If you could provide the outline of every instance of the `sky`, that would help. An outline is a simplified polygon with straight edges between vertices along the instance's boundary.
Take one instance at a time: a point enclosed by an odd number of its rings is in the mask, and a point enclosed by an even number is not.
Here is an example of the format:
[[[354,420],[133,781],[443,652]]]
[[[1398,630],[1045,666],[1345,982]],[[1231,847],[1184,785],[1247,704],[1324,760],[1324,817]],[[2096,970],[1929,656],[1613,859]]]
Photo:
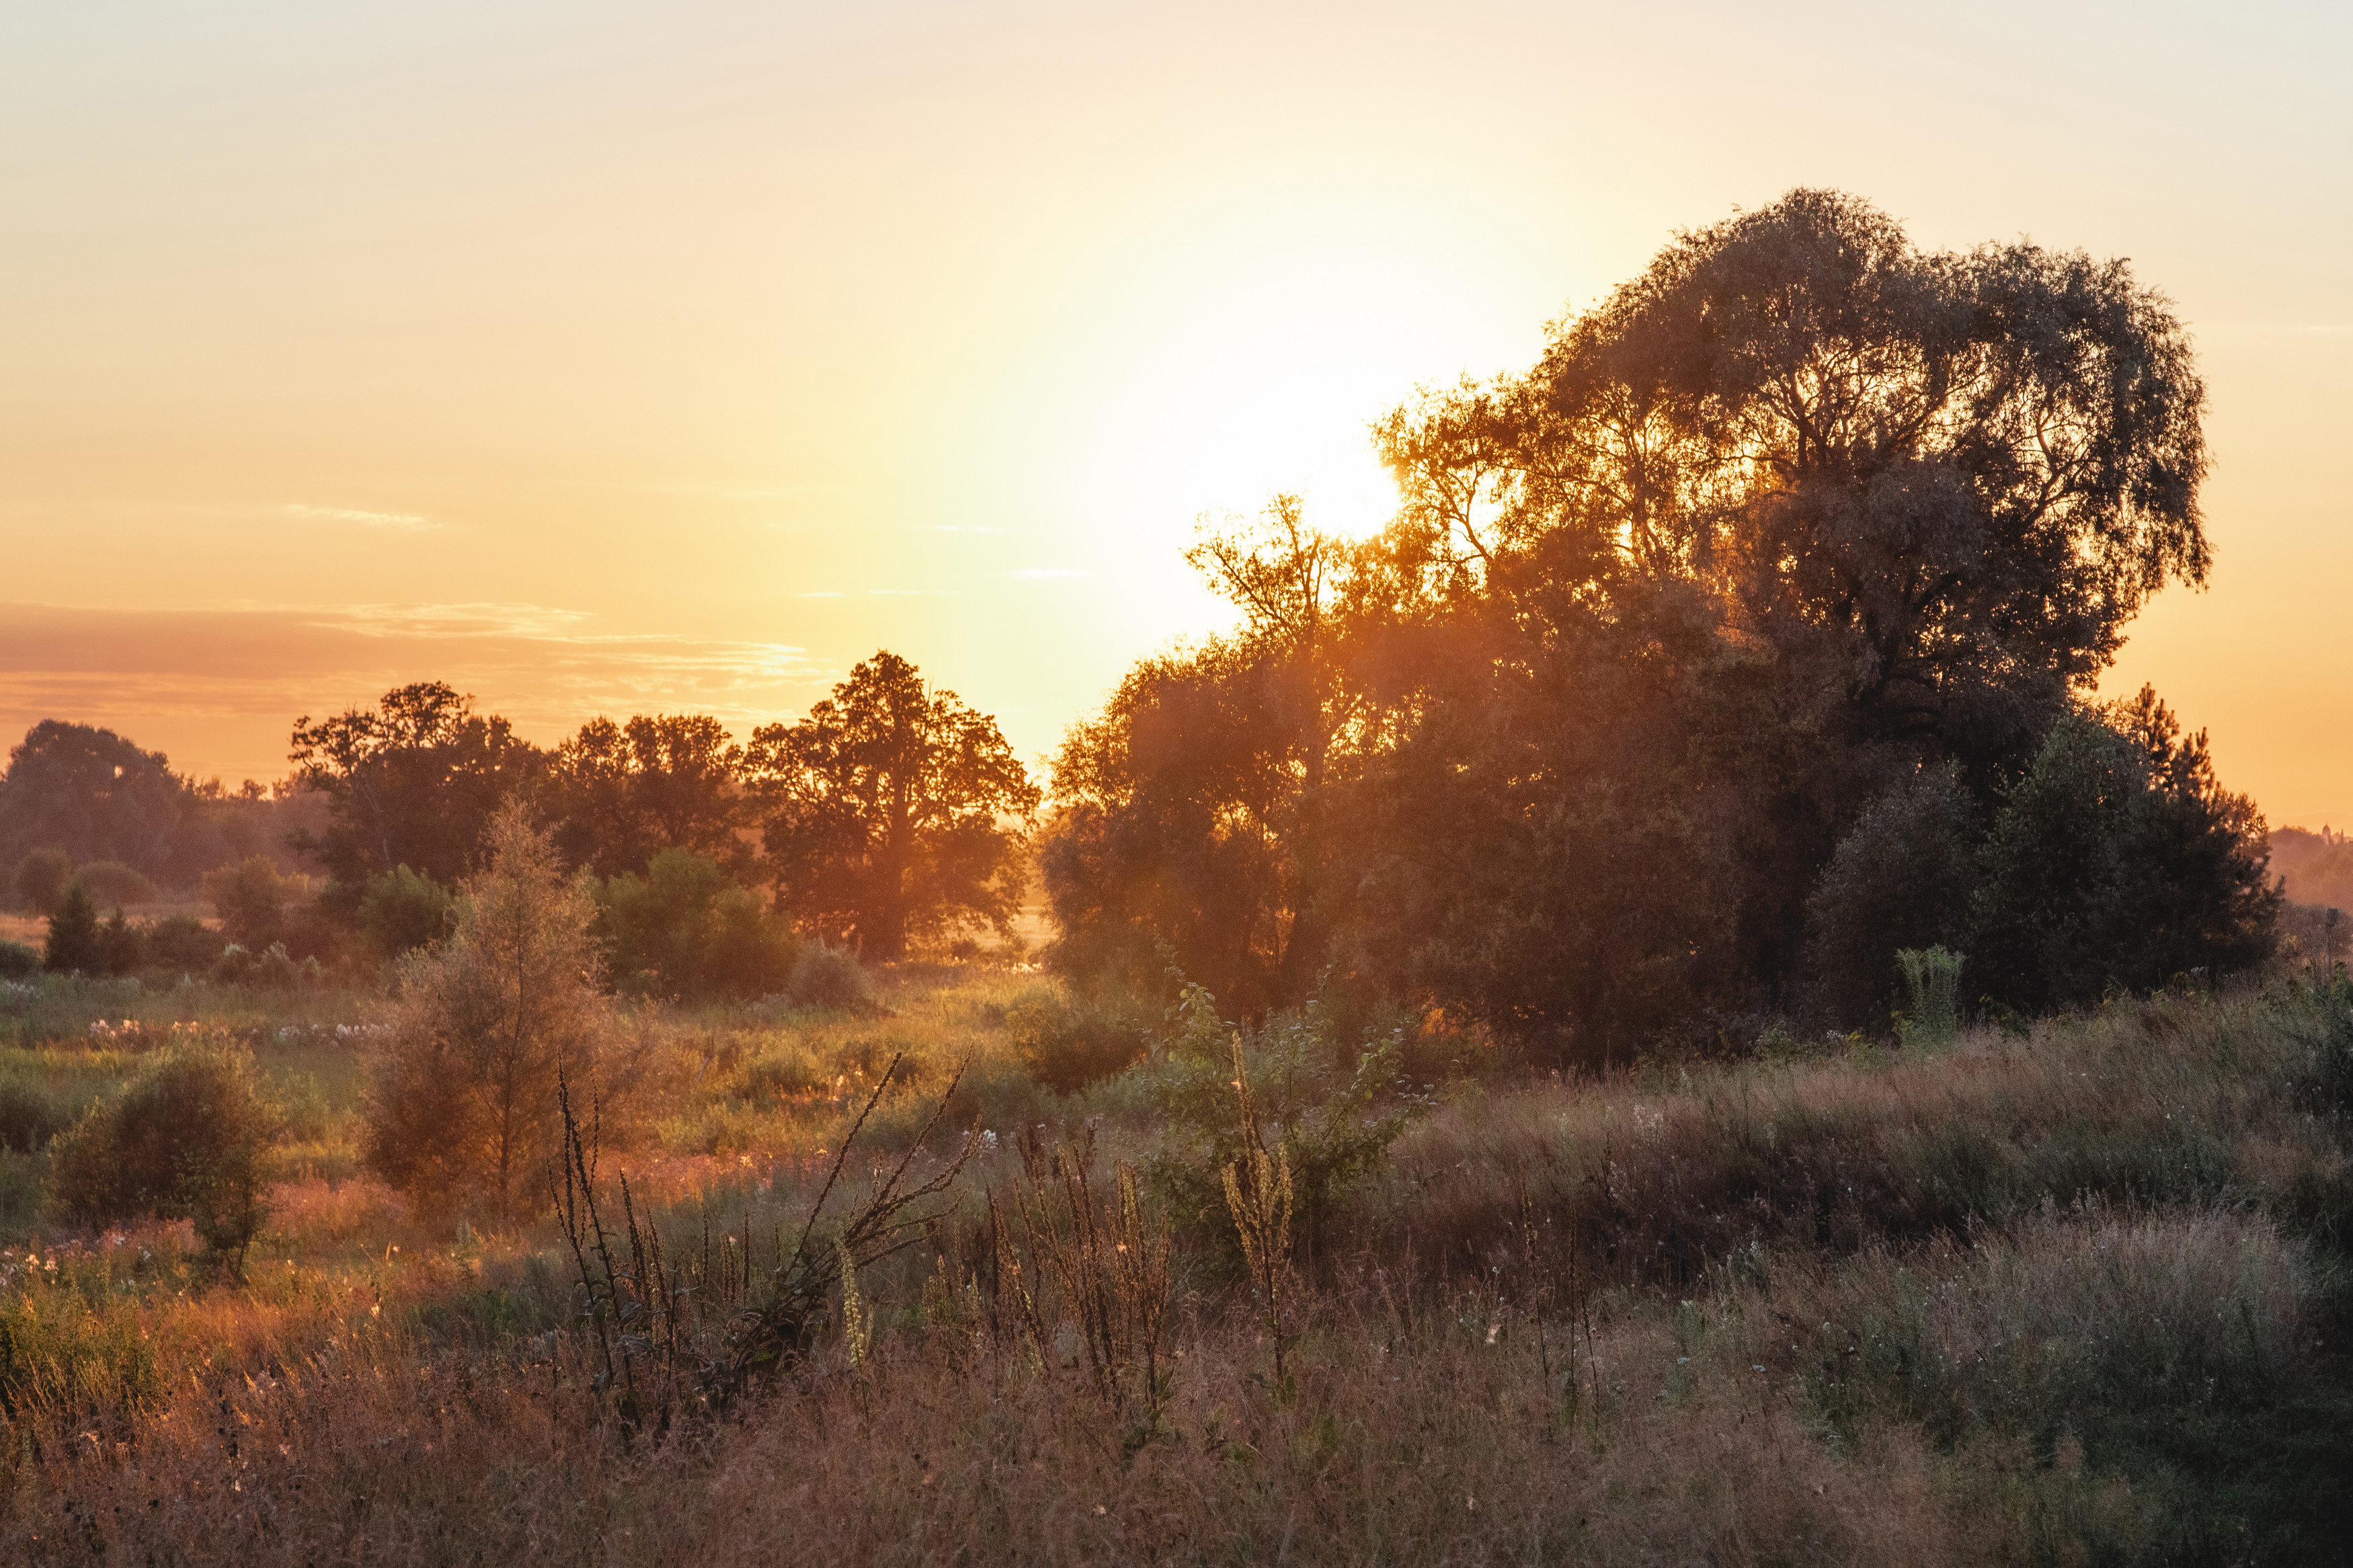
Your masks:
[[[2154,684],[2275,825],[2353,825],[2352,503],[2335,475],[2353,411],[2353,18],[2344,5],[1074,5],[881,0],[853,5],[14,0],[0,11],[0,737],[49,715],[117,728],[196,776],[278,777],[293,720],[366,705],[396,683],[445,679],[548,743],[597,712],[712,711],[736,730],[795,717],[879,647],[906,655],[1041,759],[1138,658],[1227,619],[1180,558],[1200,518],[1249,513],[1285,489],[1327,528],[1369,532],[1393,504],[1365,428],[1422,386],[1526,368],[1551,321],[1634,275],[1672,234],[1818,184],[1870,199],[1930,248],[2018,238],[2130,259],[2189,323],[2209,388],[2211,586],[2167,592],[2146,612],[2105,689]]]

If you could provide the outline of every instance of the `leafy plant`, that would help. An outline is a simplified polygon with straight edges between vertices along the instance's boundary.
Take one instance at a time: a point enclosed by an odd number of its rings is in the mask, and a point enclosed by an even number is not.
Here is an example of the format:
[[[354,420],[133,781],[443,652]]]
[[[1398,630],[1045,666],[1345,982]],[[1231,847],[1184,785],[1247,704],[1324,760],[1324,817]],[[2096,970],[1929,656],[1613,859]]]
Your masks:
[[[1302,1239],[1312,1253],[1345,1192],[1378,1168],[1389,1146],[1428,1102],[1405,1081],[1403,1028],[1364,1040],[1350,1052],[1331,1038],[1324,1009],[1318,1004],[1271,1016],[1254,1030],[1220,1020],[1214,997],[1198,984],[1186,984],[1176,1007],[1176,1035],[1160,1054],[1135,1069],[1164,1113],[1165,1138],[1146,1166],[1153,1184],[1166,1196],[1176,1224],[1231,1258],[1223,1173],[1228,1166],[1247,1165],[1250,1149],[1265,1135],[1237,1121],[1229,1098],[1239,1078],[1253,1082],[1251,1116],[1272,1125],[1282,1163],[1289,1170]]]
[[[104,1226],[145,1215],[190,1219],[206,1247],[241,1268],[245,1251],[266,1217],[261,1165],[274,1120],[261,1094],[249,1049],[227,1037],[214,1036],[175,1045],[149,1061],[120,1099],[94,1106],[55,1146],[50,1194],[60,1208],[79,1223]]]

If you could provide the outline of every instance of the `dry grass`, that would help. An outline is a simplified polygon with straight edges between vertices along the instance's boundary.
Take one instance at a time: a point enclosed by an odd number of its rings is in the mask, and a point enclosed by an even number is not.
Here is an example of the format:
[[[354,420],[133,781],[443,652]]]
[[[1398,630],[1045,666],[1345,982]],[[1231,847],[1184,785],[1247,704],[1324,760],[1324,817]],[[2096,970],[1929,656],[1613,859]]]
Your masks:
[[[2343,1362],[2347,997],[2306,988],[2136,1004],[2015,1038],[1969,1034],[1953,1052],[1654,1068],[1595,1084],[1460,1085],[1340,1215],[1286,1303],[1287,1379],[1250,1289],[1178,1257],[1156,1415],[1119,1414],[1077,1325],[1008,1331],[980,1192],[1025,1190],[1012,1136],[973,1160],[962,1219],[860,1281],[874,1319],[872,1352],[853,1366],[834,1323],[813,1352],[728,1418],[631,1429],[598,1391],[557,1234],[543,1223],[489,1235],[411,1210],[375,1182],[290,1170],[242,1282],[222,1279],[180,1227],[14,1249],[0,1269],[0,1384],[13,1391],[0,1477],[0,1531],[29,1563],[1440,1562],[1911,1563],[2338,1560],[2353,1398]],[[846,1077],[869,1042],[1002,1065],[1002,1007],[1026,978],[891,984],[892,1018],[688,1016],[659,1023],[680,1065],[660,1142],[609,1155],[658,1204],[668,1254],[787,1234],[837,1149],[844,1113],[828,1094],[768,1095],[748,1067],[796,1054]],[[994,1127],[1100,1119],[1099,1173],[1149,1148],[1155,1128],[1112,1086],[1089,1099],[978,1104]],[[749,1138],[715,1152],[692,1135],[721,1108]],[[910,1124],[921,1098],[885,1100]]]

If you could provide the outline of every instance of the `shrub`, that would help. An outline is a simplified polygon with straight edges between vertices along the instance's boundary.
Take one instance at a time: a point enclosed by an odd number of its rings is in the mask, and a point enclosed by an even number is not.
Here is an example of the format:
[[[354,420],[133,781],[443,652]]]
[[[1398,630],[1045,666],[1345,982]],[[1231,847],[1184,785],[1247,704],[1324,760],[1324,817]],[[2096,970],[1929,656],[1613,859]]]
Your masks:
[[[1975,882],[1973,809],[1954,769],[1925,771],[1886,793],[1863,810],[1845,835],[1807,902],[1807,963],[1818,996],[1834,1020],[1848,1027],[1884,1028],[1895,1004],[1896,952],[1958,941],[1966,923]]]
[[[107,1225],[150,1213],[167,1219],[189,1218],[209,1249],[240,1259],[263,1219],[261,1162],[269,1142],[271,1118],[259,1095],[251,1053],[235,1041],[218,1038],[175,1047],[150,1059],[119,1100],[95,1106],[55,1145],[50,1188],[52,1198],[68,1215],[82,1224]]]
[[[1008,1011],[1008,1028],[1026,1071],[1033,1080],[1061,1094],[1074,1093],[1128,1068],[1144,1055],[1146,1034],[1139,1020],[1110,1007],[1071,1005],[1049,992],[1036,991],[1019,997]]]
[[[111,975],[131,974],[146,964],[148,952],[144,929],[129,923],[121,910],[118,909],[100,928],[97,934],[97,967],[100,973]]]
[[[77,881],[69,883],[50,914],[43,965],[52,972],[102,973],[96,908],[87,890]]]
[[[803,946],[796,962],[786,991],[793,1001],[803,1005],[850,1012],[869,1013],[880,1010],[867,973],[853,952],[814,941]]]
[[[1231,1255],[1236,1234],[1221,1173],[1250,1160],[1265,1135],[1237,1123],[1235,1082],[1238,1070],[1248,1075],[1253,1120],[1273,1124],[1279,1160],[1287,1165],[1304,1248],[1313,1251],[1345,1191],[1380,1167],[1388,1150],[1425,1102],[1406,1090],[1402,1071],[1403,1032],[1365,1040],[1353,1053],[1339,1047],[1318,1005],[1271,1015],[1255,1030],[1219,1020],[1213,997],[1199,985],[1187,985],[1179,1003],[1181,1027],[1164,1055],[1139,1068],[1165,1117],[1166,1141],[1147,1164],[1153,1183],[1168,1199],[1172,1220],[1217,1251]]]
[[[151,965],[190,973],[207,971],[220,959],[226,945],[222,935],[192,915],[176,914],[148,923],[144,931],[147,963]]]
[[[42,957],[38,950],[13,941],[0,941],[0,979],[20,979],[36,972],[41,967]]]
[[[428,877],[403,865],[371,880],[360,904],[360,925],[374,949],[387,959],[429,945],[448,936],[455,914],[456,896]]]
[[[17,1078],[0,1079],[0,1148],[25,1152],[37,1152],[65,1126],[66,1120],[53,1097],[40,1086]]]
[[[203,892],[214,903],[222,931],[231,942],[252,951],[262,951],[287,937],[286,906],[308,896],[309,881],[301,877],[282,877],[268,856],[254,855],[232,868],[223,868],[206,874],[202,882]]]
[[[100,860],[84,864],[74,875],[100,905],[118,907],[146,902],[156,897],[156,888],[150,879],[136,869],[119,861]]]
[[[708,858],[674,847],[655,855],[644,878],[630,874],[612,878],[599,889],[603,935],[612,973],[623,988],[651,994],[754,996],[784,987],[794,972],[797,947],[786,925]]]
[[[454,930],[446,942],[400,959],[390,1044],[375,1065],[367,1104],[365,1158],[396,1188],[432,1202],[462,1205],[478,1201],[501,1215],[533,1205],[535,1187],[559,1144],[558,1088],[568,1078],[584,1104],[597,1104],[609,1126],[621,1084],[611,1073],[607,1004],[597,991],[592,876],[564,877],[549,837],[533,828],[521,805],[510,803],[488,829],[489,868],[461,889]]]
[[[47,916],[52,913],[72,879],[71,861],[65,854],[50,847],[32,850],[20,860],[13,872],[12,884],[16,902],[35,915]]]
[[[216,982],[269,990],[291,990],[319,983],[323,977],[322,967],[315,959],[294,961],[282,943],[274,942],[259,955],[234,942],[222,950],[210,973]]]

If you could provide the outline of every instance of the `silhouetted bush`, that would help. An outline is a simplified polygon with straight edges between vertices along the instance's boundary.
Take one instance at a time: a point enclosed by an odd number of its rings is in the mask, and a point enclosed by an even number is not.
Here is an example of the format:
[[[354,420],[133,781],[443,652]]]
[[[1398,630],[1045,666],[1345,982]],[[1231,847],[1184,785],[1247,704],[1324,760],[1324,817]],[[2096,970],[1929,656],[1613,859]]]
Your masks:
[[[427,946],[448,936],[454,920],[456,902],[455,894],[404,864],[371,880],[360,906],[360,926],[377,952],[388,958]]]
[[[66,1119],[53,1097],[39,1085],[14,1077],[0,1079],[0,1148],[20,1152],[35,1152],[45,1146],[66,1125]]]
[[[47,937],[44,952],[44,966],[54,973],[102,973],[96,907],[86,889],[76,880],[69,883],[49,916]]]
[[[21,978],[36,972],[41,967],[41,954],[38,950],[13,941],[0,941],[0,978]]]
[[[853,953],[818,941],[803,945],[793,969],[786,993],[796,1004],[850,1012],[871,1012],[879,1009],[867,973]]]
[[[1009,1007],[1007,1021],[1011,1039],[1029,1078],[1062,1094],[1073,1093],[1124,1070],[1145,1055],[1145,1033],[1142,1020],[1109,1007],[1073,1005],[1043,990],[1026,994]]]
[[[74,874],[100,907],[120,907],[151,901],[156,895],[156,887],[149,878],[132,867],[115,860],[98,860],[81,866]]]
[[[259,1093],[251,1053],[236,1041],[217,1038],[174,1047],[151,1059],[120,1099],[93,1107],[55,1146],[50,1183],[51,1198],[72,1219],[90,1226],[115,1223],[147,1214],[191,1220],[208,1248],[240,1258],[265,1216],[260,1170],[271,1121]]]
[[[1897,995],[1896,952],[1958,942],[1967,926],[1976,876],[1974,855],[1977,837],[1970,802],[1954,768],[1925,770],[1870,804],[1839,842],[1829,866],[1807,902],[1808,966],[1820,1001],[1831,1018],[1847,1027],[1886,1028]]]
[[[223,868],[206,874],[202,885],[205,895],[214,903],[223,933],[233,942],[252,951],[260,951],[288,937],[288,906],[309,896],[308,879],[281,876],[269,858],[256,854],[231,868]]]
[[[36,915],[46,916],[53,912],[72,878],[71,860],[61,852],[51,848],[37,848],[26,854],[16,867],[10,881],[16,903]]]
[[[193,973],[207,971],[219,960],[227,945],[221,934],[193,915],[176,914],[155,921],[145,927],[146,962],[149,965]]]

